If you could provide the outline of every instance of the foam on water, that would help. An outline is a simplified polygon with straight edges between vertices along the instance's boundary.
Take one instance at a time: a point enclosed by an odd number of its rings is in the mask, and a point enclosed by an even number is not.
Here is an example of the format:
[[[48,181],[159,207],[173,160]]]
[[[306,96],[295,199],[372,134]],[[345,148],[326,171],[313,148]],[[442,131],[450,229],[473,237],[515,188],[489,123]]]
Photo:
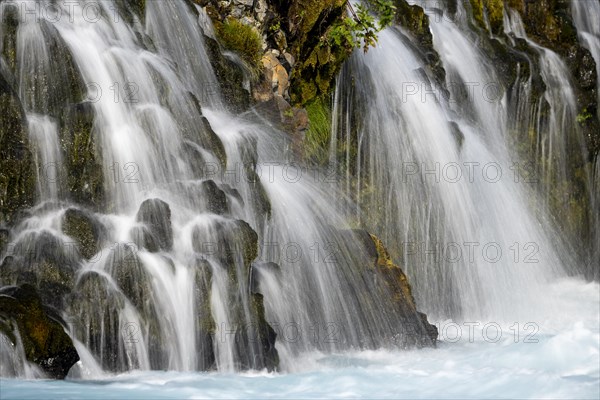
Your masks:
[[[596,283],[587,283],[572,279],[566,279],[549,286],[548,293],[562,299],[561,306],[541,321],[534,322],[541,329],[530,337],[532,330],[517,332],[502,324],[502,337],[493,344],[495,332],[489,331],[485,338],[481,329],[474,329],[470,336],[468,327],[461,323],[462,333],[457,341],[454,332],[444,340],[443,336],[438,348],[394,352],[382,351],[359,351],[329,354],[314,352],[304,354],[291,373],[271,373],[256,371],[244,373],[214,373],[144,372],[138,371],[116,375],[103,375],[93,380],[69,379],[62,381],[2,379],[0,383],[2,398],[43,398],[48,399],[81,398],[83,392],[88,399],[129,399],[284,398],[554,398],[594,399],[600,397],[600,335],[599,322],[600,286]],[[446,320],[438,324],[442,328],[452,323]]]

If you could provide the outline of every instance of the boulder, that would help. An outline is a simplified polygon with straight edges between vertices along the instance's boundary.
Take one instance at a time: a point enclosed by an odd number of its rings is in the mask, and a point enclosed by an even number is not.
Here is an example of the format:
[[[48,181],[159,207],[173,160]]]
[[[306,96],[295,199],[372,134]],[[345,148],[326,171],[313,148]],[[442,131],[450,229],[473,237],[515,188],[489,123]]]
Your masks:
[[[364,230],[351,230],[352,240],[362,245],[368,265],[363,274],[365,281],[371,282],[371,296],[380,296],[385,299],[390,308],[390,316],[394,316],[389,320],[395,334],[390,337],[381,338],[384,343],[403,348],[435,346],[438,334],[436,327],[428,322],[426,315],[418,311],[408,279],[402,269],[394,263],[383,243],[379,238]],[[349,239],[349,232],[341,232],[343,238]]]
[[[82,210],[74,208],[68,208],[65,212],[62,219],[62,231],[76,241],[80,255],[86,259],[90,259],[101,250],[101,246],[107,234],[105,227],[91,214]]]
[[[160,250],[165,251],[169,251],[173,245],[173,232],[171,224],[171,211],[169,205],[164,201],[154,198],[156,199],[147,199],[141,204],[136,217],[137,222],[145,224],[153,238]],[[144,240],[144,245],[150,242]],[[148,244],[148,248],[153,246]]]
[[[203,198],[205,205],[207,211],[211,213],[222,215],[227,214],[229,210],[226,193],[212,180],[206,180],[201,183],[201,187],[203,194]]]
[[[25,284],[18,287],[10,286],[0,289],[0,322],[0,332],[5,334],[9,338],[14,337],[13,331],[5,332],[6,326],[17,330],[21,339],[27,360],[37,365],[50,377],[56,379],[63,379],[67,374],[72,366],[80,359],[71,339],[65,331],[65,325],[56,312],[43,305],[39,296],[33,286]]]
[[[73,247],[65,243],[48,231],[31,232],[21,237],[16,242],[11,255],[5,257],[0,267],[0,284],[7,285],[16,285],[28,283],[36,287],[39,291],[42,301],[58,309],[64,309],[66,295],[71,292],[74,284],[74,276],[78,266],[78,255]]]

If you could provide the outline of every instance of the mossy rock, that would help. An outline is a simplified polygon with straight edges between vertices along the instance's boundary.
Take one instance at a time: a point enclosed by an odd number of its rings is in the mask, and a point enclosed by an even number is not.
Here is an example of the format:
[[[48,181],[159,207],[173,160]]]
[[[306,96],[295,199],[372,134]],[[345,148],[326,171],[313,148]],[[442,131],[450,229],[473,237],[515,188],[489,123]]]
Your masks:
[[[7,249],[9,244],[10,232],[9,230],[0,228],[0,257],[2,257]]]
[[[233,112],[242,112],[248,109],[251,104],[251,95],[249,91],[244,88],[244,71],[233,61],[222,54],[221,49],[217,41],[207,36],[204,36],[205,46],[215,73],[219,82],[220,89],[224,99]]]
[[[407,276],[399,266],[395,264],[383,243],[378,237],[363,230],[354,230],[352,233],[353,239],[362,244],[365,254],[370,261],[368,271],[375,274],[375,285],[370,296],[383,296],[389,304],[395,315],[402,323],[397,327],[400,335],[392,339],[395,345],[405,348],[412,347],[435,346],[438,333],[436,327],[428,322],[426,315],[418,311]]]
[[[16,70],[16,65],[17,51],[16,47],[17,31],[20,18],[18,10],[19,10],[19,6],[15,3],[12,7],[8,6],[4,8],[3,17],[0,22],[3,33],[1,46],[2,50],[2,55],[13,74]]]
[[[78,267],[77,255],[74,248],[64,243],[58,238],[48,231],[31,232],[20,238],[15,244],[12,255],[5,258],[0,266],[0,283],[6,285],[31,284],[39,290],[43,302],[61,310],[65,308],[66,296],[73,290],[75,273]]]
[[[76,241],[81,256],[86,259],[90,259],[101,250],[101,246],[107,235],[106,228],[91,214],[82,210],[74,208],[69,208],[64,213],[62,221],[62,231]]]
[[[27,360],[37,365],[50,377],[56,379],[63,379],[68,373],[70,368],[79,360],[79,356],[70,337],[65,332],[64,322],[60,318],[57,313],[45,307],[33,286],[25,284],[18,287],[11,286],[0,289],[0,321],[4,321],[0,326],[0,332],[10,338],[14,332],[3,330],[10,326],[14,328],[19,332]]]
[[[146,0],[116,0],[116,5],[118,9],[120,14],[129,24],[133,24],[136,15],[143,24],[145,20]]]
[[[201,189],[203,193],[203,200],[205,204],[207,211],[214,214],[223,215],[228,213],[229,209],[228,207],[227,196],[223,190],[212,180],[206,180],[201,183]]]
[[[105,204],[104,180],[101,149],[97,142],[94,130],[94,122],[95,118],[93,106],[89,101],[68,106],[63,112],[61,120],[60,138],[63,156],[66,166],[67,188],[73,201],[78,204],[87,206],[94,210],[102,210]]]
[[[24,111],[16,93],[3,74],[0,74],[0,199],[0,224],[12,224],[17,211],[32,207],[35,199],[35,188],[36,174],[28,138],[27,124]]]
[[[73,316],[73,329],[75,336],[79,338],[96,358],[104,370],[118,372],[123,372],[129,370],[127,349],[123,344],[123,328],[120,313],[124,309],[126,301],[121,293],[113,289],[114,285],[106,275],[89,269],[79,277],[71,299],[69,314]],[[140,368],[139,364],[131,366],[135,368]]]

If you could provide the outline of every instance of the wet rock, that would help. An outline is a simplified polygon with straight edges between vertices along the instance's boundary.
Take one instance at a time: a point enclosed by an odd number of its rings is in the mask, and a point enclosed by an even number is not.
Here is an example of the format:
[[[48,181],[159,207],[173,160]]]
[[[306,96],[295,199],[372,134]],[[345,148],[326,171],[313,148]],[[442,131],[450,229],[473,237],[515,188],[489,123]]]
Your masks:
[[[23,346],[27,360],[39,366],[50,377],[56,379],[63,379],[67,374],[70,368],[79,360],[79,356],[70,337],[65,332],[64,323],[56,313],[44,306],[34,287],[26,284],[19,287],[10,286],[0,289],[0,321],[5,321],[0,326],[0,331],[10,338],[13,333],[4,331],[5,327],[9,326],[18,330]]]
[[[196,316],[197,348],[199,356],[199,362],[198,369],[203,371],[216,369],[216,359],[213,345],[216,329],[216,325],[212,315],[211,306],[211,301],[212,271],[209,262],[202,258],[197,258],[194,268],[195,292],[194,298],[195,302]]]
[[[241,369],[262,369],[275,370],[278,366],[278,357],[275,345],[276,335],[272,327],[265,321],[263,299],[259,293],[252,293],[250,279],[250,273],[251,265],[258,255],[258,235],[245,221],[239,220],[216,221],[209,229],[194,229],[192,243],[195,251],[208,255],[209,259],[219,261],[213,268],[223,268],[227,274],[228,286],[227,307],[229,311],[230,320],[227,329],[235,332],[235,357]],[[202,280],[196,287],[206,287]]]
[[[152,294],[151,277],[143,266],[137,254],[137,249],[127,244],[119,244],[112,249],[107,264],[107,271],[112,277],[119,288],[124,294],[138,310],[143,311],[152,300]]]
[[[171,223],[171,213],[169,205],[165,202],[159,199],[148,199],[143,202],[140,207],[136,216],[136,221],[146,225],[157,244],[159,249],[165,251],[169,251],[173,245],[173,233]]]
[[[232,60],[226,57],[222,54],[221,49],[217,41],[205,35],[206,49],[219,82],[219,88],[222,93],[223,97],[230,106],[232,112],[242,112],[249,108],[251,99],[249,91],[244,88],[244,72],[242,68]]]
[[[18,68],[28,68],[29,72],[21,77],[20,87],[23,92],[21,99],[27,112],[33,112],[44,115],[49,115],[55,118],[59,118],[64,107],[70,104],[81,102],[85,97],[86,89],[79,69],[72,56],[69,48],[60,35],[55,26],[43,18],[39,22],[45,45],[45,52],[51,55],[47,61],[47,68],[30,68],[31,60],[27,57],[21,60],[24,64]],[[39,55],[30,55],[34,57]]]
[[[1,229],[0,227],[0,257],[2,257],[7,249],[8,248],[10,233],[7,229]]]
[[[201,188],[204,194],[203,199],[206,206],[207,211],[214,214],[223,215],[228,213],[229,209],[227,201],[227,197],[224,191],[220,189],[218,185],[212,180],[206,180],[201,183]]]
[[[262,294],[252,294],[250,297],[250,305],[252,312],[252,322],[248,325],[243,326],[236,328],[236,348],[240,365],[242,369],[249,369],[274,371],[278,369],[279,365],[279,357],[275,346],[277,334],[265,319],[265,314],[263,298]]]
[[[433,325],[428,323],[425,314],[418,312],[409,282],[407,277],[399,266],[395,265],[381,240],[374,235],[370,235],[375,246],[377,255],[373,266],[377,275],[377,280],[381,288],[389,300],[391,305],[403,321],[402,328],[402,334],[395,342],[402,347],[425,346],[435,346],[437,339],[437,328]]]
[[[101,246],[107,235],[106,229],[92,214],[82,210],[74,208],[70,208],[63,214],[62,225],[62,231],[76,241],[81,256],[86,259],[90,259],[101,250]]]
[[[125,299],[122,294],[113,289],[114,285],[107,276],[96,271],[87,271],[79,277],[73,294],[69,314],[73,316],[72,321],[74,333],[86,346],[99,362],[104,370],[118,372],[125,371],[131,368],[140,368],[140,365],[136,365],[133,359],[131,364],[127,353],[127,349],[123,342],[123,326],[120,316],[121,311],[125,306]]]
[[[3,33],[2,38],[2,55],[9,67],[14,72],[16,69],[16,65],[17,51],[16,47],[17,31],[20,17],[19,14],[19,7],[16,3],[11,6],[5,6],[2,19],[0,22],[0,26]]]
[[[74,285],[74,276],[78,266],[78,255],[76,249],[71,244],[63,242],[48,231],[28,233],[16,242],[11,256],[5,257],[0,267],[0,283],[7,285],[31,284],[38,289],[43,302],[61,310],[65,308],[66,297],[71,291]]]
[[[280,281],[281,277],[281,267],[277,264],[273,262],[256,262],[252,264],[252,268],[250,278],[250,294],[264,294],[264,281],[268,276]]]
[[[87,206],[94,210],[103,209],[105,197],[102,159],[100,147],[96,142],[94,130],[94,122],[95,118],[93,104],[89,102],[84,102],[65,107],[61,119],[60,137],[64,162],[66,167],[67,188],[72,200],[76,203]]]
[[[394,334],[389,337],[378,338],[385,343],[403,348],[435,346],[437,339],[437,328],[428,322],[426,315],[418,311],[408,279],[400,267],[393,262],[387,250],[380,239],[364,230],[339,231],[343,240],[360,243],[363,250],[362,254],[357,248],[355,256],[358,263],[367,262],[368,268],[363,271],[363,278],[371,287],[369,295],[382,297],[389,306],[394,318],[389,320]],[[361,301],[368,301],[366,298]]]
[[[130,232],[130,236],[134,244],[140,249],[144,249],[149,252],[156,253],[160,251],[160,247],[156,237],[148,227],[144,225],[139,225],[132,228]]]
[[[35,171],[32,154],[29,145],[27,125],[23,108],[19,99],[3,72],[0,76],[0,200],[0,224],[9,224],[14,223],[15,214],[19,210],[28,208],[34,205],[35,185]]]

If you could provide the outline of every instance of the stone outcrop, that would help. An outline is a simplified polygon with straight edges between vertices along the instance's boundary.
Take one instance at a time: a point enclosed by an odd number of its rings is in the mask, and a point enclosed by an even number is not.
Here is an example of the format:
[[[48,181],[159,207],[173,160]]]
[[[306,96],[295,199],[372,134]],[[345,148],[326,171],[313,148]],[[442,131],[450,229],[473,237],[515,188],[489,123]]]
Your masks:
[[[26,284],[18,287],[10,286],[0,288],[0,332],[10,339],[15,347],[17,343],[15,335],[18,332],[27,360],[39,366],[50,378],[63,379],[67,374],[72,366],[80,359],[71,339],[65,331],[65,324],[59,316],[57,312],[43,305],[41,300],[36,291],[31,285]]]

